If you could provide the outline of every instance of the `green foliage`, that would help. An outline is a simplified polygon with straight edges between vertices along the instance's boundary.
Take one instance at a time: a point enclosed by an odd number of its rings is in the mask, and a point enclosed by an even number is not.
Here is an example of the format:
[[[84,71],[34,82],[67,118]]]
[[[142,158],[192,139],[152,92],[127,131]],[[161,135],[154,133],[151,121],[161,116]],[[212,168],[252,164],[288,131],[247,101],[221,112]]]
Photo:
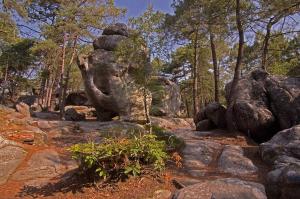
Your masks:
[[[155,135],[147,134],[143,136],[123,139],[107,139],[101,144],[90,143],[84,144],[77,144],[68,149],[73,153],[73,158],[80,161],[80,167],[83,172],[95,174],[104,179],[111,178],[116,178],[140,175],[145,167],[149,166],[156,170],[160,171],[165,168],[165,162],[168,158],[168,154],[166,152],[166,146],[164,141],[159,141]]]
[[[183,139],[178,137],[175,135],[166,131],[165,129],[161,127],[156,125],[152,125],[152,131],[155,136],[157,136],[157,139],[165,142],[167,146],[167,150],[170,151],[175,152],[179,152],[185,147],[185,143]]]
[[[2,53],[0,57],[0,66],[3,66],[3,68],[7,66],[8,66],[8,70],[15,73],[19,75],[19,76],[28,71],[29,68],[34,65],[35,60],[36,62],[36,57],[34,56],[32,52],[32,48],[34,44],[34,41],[30,39],[24,39],[16,43],[9,45],[4,49],[3,49]]]
[[[164,55],[167,49],[164,47],[166,47],[166,43],[164,31],[162,28],[163,24],[164,24],[165,14],[161,12],[157,11],[154,10],[152,5],[149,5],[146,10],[141,16],[134,18],[129,19],[132,28],[137,31],[145,43],[145,45],[148,49],[148,58],[151,59],[155,57],[164,57]]]

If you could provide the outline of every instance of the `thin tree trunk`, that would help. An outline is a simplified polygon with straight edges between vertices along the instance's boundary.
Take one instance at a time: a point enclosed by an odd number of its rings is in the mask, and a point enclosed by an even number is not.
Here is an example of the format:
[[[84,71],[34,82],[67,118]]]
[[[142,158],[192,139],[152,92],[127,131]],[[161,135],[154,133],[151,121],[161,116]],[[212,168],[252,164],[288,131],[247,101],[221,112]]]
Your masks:
[[[263,46],[262,59],[262,61],[261,66],[263,70],[266,70],[267,66],[267,61],[268,47],[271,31],[272,26],[271,19],[267,25],[265,38],[264,36]]]
[[[189,106],[188,101],[189,100],[185,99],[185,103],[187,114],[188,119],[190,116]]]
[[[8,60],[7,58],[7,62],[5,70],[4,83],[2,90],[2,102],[0,103],[4,104],[5,98],[5,87],[7,83],[8,71],[9,63],[8,65]]]
[[[197,114],[198,110],[198,102],[197,98],[198,88],[198,69],[197,71],[198,65],[198,28],[195,32],[194,50],[194,56],[193,73],[193,115],[195,116]]]
[[[229,100],[230,102],[235,94],[235,91],[239,80],[240,78],[240,73],[242,61],[243,55],[244,36],[244,32],[242,23],[241,19],[240,6],[240,0],[236,0],[236,20],[239,36],[238,54],[237,58],[236,63],[233,80],[232,83],[230,91]]]
[[[214,41],[214,35],[210,30],[210,38],[211,52],[213,64],[214,72],[214,80],[215,102],[219,102],[219,76],[218,65],[216,49]]]
[[[263,44],[262,61],[261,65],[262,69],[266,71],[267,69],[267,62],[268,50],[269,42],[271,35],[271,30],[274,24],[276,24],[284,15],[282,14],[277,15],[279,16],[273,17],[271,18],[268,23],[266,27],[266,34],[264,38]]]
[[[62,62],[60,70],[60,81],[59,86],[60,84],[59,93],[59,103],[60,115],[60,119],[65,119],[63,118],[64,114],[63,97],[64,81],[65,65],[65,60],[66,48],[66,44],[67,36],[64,32],[64,35],[62,47]]]
[[[70,61],[67,68],[66,77],[63,89],[62,101],[62,105],[60,106],[65,107],[66,99],[67,92],[68,88],[69,81],[71,68],[72,68],[72,64],[73,64],[76,53],[77,37],[78,36],[75,36],[74,41],[72,53]],[[64,118],[65,116],[65,112],[63,107],[63,111],[61,111],[61,118]]]

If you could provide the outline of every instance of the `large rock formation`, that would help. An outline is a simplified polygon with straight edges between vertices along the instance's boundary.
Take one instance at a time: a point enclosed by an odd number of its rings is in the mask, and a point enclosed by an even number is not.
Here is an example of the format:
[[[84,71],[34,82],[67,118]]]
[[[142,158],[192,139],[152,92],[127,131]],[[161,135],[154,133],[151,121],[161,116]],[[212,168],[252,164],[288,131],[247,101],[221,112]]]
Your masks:
[[[78,65],[81,71],[84,80],[85,90],[90,101],[96,109],[98,118],[101,121],[108,121],[116,116],[120,116],[121,119],[127,121],[134,121],[142,123],[146,121],[146,110],[148,111],[151,104],[151,94],[146,90],[137,85],[132,75],[128,72],[130,69],[128,65],[119,63],[115,55],[115,50],[120,42],[127,39],[128,33],[126,25],[122,24],[115,24],[105,29],[102,36],[101,36],[93,42],[94,50],[89,56],[83,55],[79,56],[78,61]]]
[[[266,72],[262,70],[255,70],[248,76],[241,79],[238,83],[235,94],[230,101],[228,97],[231,85],[229,83],[226,87],[226,92],[228,104],[228,109],[226,114],[227,124],[229,128],[239,130],[249,135],[257,141],[264,141],[269,139],[279,130],[285,129],[300,123],[300,78],[284,77],[271,76]]]
[[[151,115],[156,116],[164,116],[177,117],[181,115],[182,102],[181,100],[180,89],[178,85],[165,77],[160,76],[152,77],[150,89],[152,93],[152,104],[150,112]]]
[[[272,165],[273,170],[268,173],[267,178],[267,190],[271,198],[290,199],[294,199],[299,198],[300,194],[300,124],[292,128],[284,130],[278,133],[269,141],[260,145],[260,150],[262,158],[268,164]]]

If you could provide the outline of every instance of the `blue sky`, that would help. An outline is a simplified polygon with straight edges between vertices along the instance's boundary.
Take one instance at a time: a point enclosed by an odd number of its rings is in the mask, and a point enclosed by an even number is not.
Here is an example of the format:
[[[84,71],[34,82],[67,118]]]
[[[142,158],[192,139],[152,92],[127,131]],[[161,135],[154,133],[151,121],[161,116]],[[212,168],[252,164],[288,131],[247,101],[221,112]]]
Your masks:
[[[153,6],[155,10],[159,10],[165,12],[172,12],[171,3],[172,5],[173,0],[115,0],[115,2],[116,6],[120,7],[127,8],[127,13],[126,18],[128,18],[141,15],[146,9],[148,4],[151,3]]]

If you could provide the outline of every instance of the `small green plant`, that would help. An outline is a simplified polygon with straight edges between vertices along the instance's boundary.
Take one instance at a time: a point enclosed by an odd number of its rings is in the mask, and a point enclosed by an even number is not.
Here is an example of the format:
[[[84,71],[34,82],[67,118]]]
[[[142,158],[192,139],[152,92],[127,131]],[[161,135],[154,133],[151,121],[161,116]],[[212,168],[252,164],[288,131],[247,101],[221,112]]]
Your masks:
[[[169,157],[166,151],[166,145],[164,141],[159,141],[155,135],[151,134],[148,134],[138,137],[119,139],[115,138],[106,139],[102,144],[89,143],[72,145],[69,150],[73,155],[72,157],[80,162],[80,169],[85,173],[90,173],[99,175],[102,179],[127,177],[131,175],[135,176],[141,174],[144,167],[149,166],[156,170],[162,171],[165,167],[165,162]]]
[[[178,137],[175,135],[166,131],[165,129],[161,127],[156,125],[152,125],[152,131],[155,136],[156,136],[158,140],[165,141],[165,142],[167,146],[167,151],[179,152],[185,147],[185,143],[183,139]]]

